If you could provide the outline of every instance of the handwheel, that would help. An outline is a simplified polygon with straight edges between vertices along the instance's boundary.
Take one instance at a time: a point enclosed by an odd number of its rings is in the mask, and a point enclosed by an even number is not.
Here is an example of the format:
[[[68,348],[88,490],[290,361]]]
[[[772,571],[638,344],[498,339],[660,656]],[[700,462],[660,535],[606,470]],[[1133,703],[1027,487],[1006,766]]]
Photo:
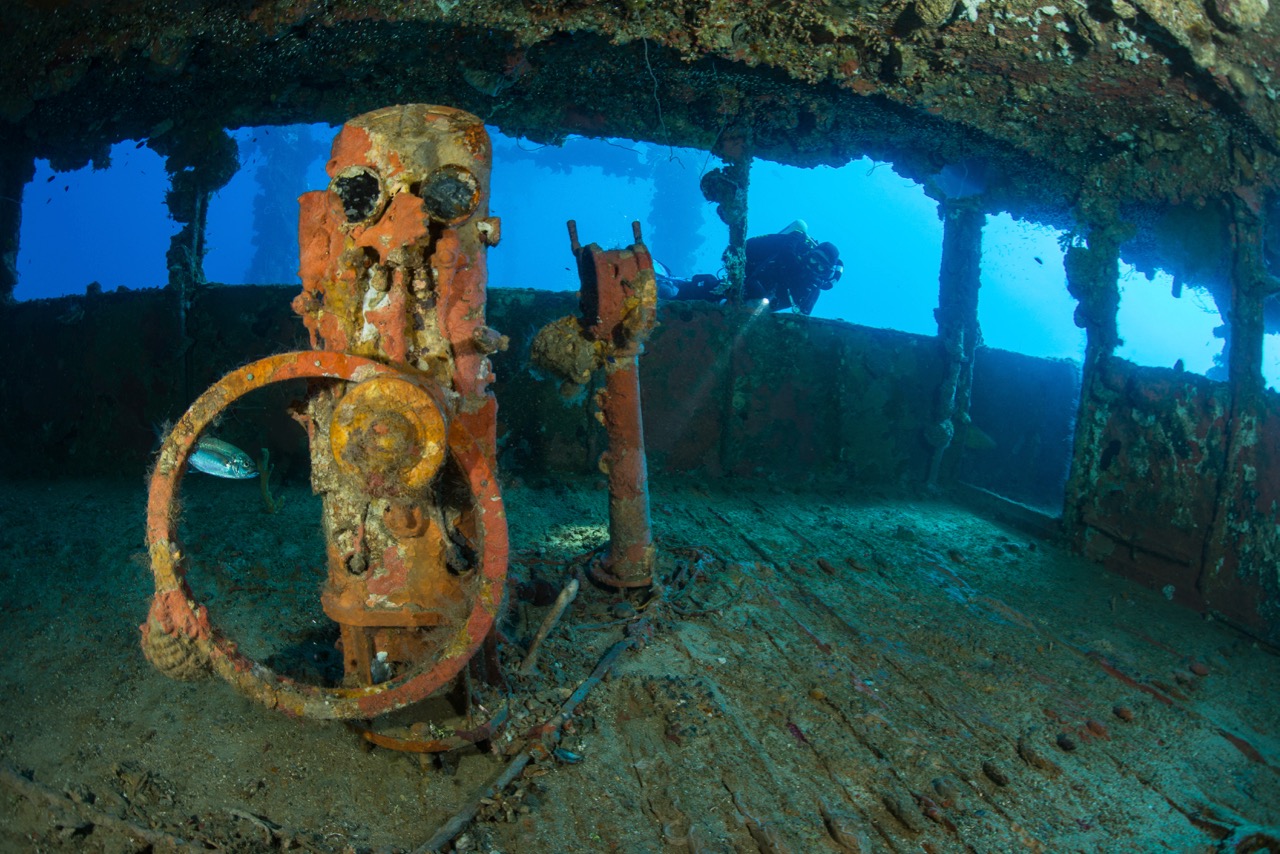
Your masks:
[[[492,460],[458,419],[448,427],[447,450],[468,482],[475,509],[475,551],[478,574],[469,590],[473,600],[465,617],[437,627],[445,635],[435,654],[387,681],[362,687],[328,687],[297,682],[239,653],[236,644],[213,626],[207,608],[196,601],[185,579],[190,561],[177,540],[177,492],[200,433],[228,406],[251,391],[286,380],[324,378],[356,384],[379,378],[398,378],[421,383],[421,376],[413,371],[346,353],[320,350],[273,355],[231,372],[205,391],[179,420],[164,441],[149,485],[147,539],[155,590],[147,622],[141,627],[144,653],[159,670],[177,679],[192,679],[212,670],[248,697],[289,714],[318,719],[367,719],[408,706],[431,695],[458,675],[490,633],[503,595],[508,550],[506,521]]]

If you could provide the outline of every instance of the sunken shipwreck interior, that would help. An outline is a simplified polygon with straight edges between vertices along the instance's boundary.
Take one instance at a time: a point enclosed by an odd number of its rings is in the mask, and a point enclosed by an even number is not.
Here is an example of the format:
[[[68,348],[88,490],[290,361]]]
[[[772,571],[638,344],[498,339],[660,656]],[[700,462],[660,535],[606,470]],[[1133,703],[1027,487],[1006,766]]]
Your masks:
[[[1280,12],[1268,0],[9,0],[0,7],[0,848],[6,851],[1280,852]],[[739,298],[744,240],[769,228],[748,189],[770,164],[813,173],[866,159],[927,196],[939,226],[928,330],[771,311]],[[486,277],[520,237],[515,218],[487,207],[494,187],[515,169],[490,138],[516,140],[530,151],[579,140],[687,152],[700,192],[683,204],[718,223],[725,302],[660,299],[647,240],[683,225],[638,209],[636,230],[559,225],[554,269],[514,263]],[[57,176],[107,166],[122,143],[160,158],[171,225],[166,246],[151,250],[165,281],[83,282],[68,274],[57,296],[29,297],[19,262],[34,200],[60,192]],[[323,125],[336,134],[324,179],[277,199],[300,265],[229,285],[207,268],[210,205],[241,168],[235,133]],[[1083,344],[1079,359],[1046,358],[985,345],[984,231],[999,216],[1061,234],[1057,264]],[[1172,281],[1169,305],[1196,294],[1219,314],[1220,352],[1210,370],[1139,363],[1123,356],[1121,267]],[[144,227],[132,225],[130,188],[97,223],[67,225],[45,252],[89,267],[92,254],[137,257]],[[868,310],[905,285],[862,266],[856,245],[838,287]],[[558,185],[510,188],[505,206],[536,217],[567,195]],[[248,459],[226,477],[194,471],[214,436]],[[104,251],[86,233],[119,225],[137,231]],[[785,218],[800,219],[811,201],[796,191]]]

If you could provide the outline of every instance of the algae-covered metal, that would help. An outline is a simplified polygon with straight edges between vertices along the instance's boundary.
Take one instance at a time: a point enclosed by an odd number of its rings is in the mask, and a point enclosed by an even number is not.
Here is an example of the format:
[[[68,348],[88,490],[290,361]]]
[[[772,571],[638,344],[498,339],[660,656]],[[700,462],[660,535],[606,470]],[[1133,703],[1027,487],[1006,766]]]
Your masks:
[[[598,244],[580,245],[574,221],[568,221],[569,234],[580,277],[580,318],[567,317],[543,327],[533,342],[533,359],[570,383],[584,383],[595,368],[605,368],[605,388],[597,393],[598,418],[608,432],[609,448],[600,458],[600,468],[609,478],[610,508],[610,538],[608,555],[591,569],[596,580],[615,587],[645,587],[651,584],[654,553],[650,523],[647,472],[641,411],[638,358],[656,323],[657,292],[652,259],[642,240],[639,222],[633,223],[634,244],[626,249],[603,250]]]
[[[329,188],[302,196],[300,226],[303,290],[294,302],[316,350],[270,357],[230,373],[201,396],[168,436],[153,476],[148,514],[148,538],[157,590],[142,639],[149,658],[171,676],[188,677],[210,667],[250,697],[292,714],[321,718],[369,718],[411,704],[450,684],[489,636],[504,588],[508,551],[505,516],[496,478],[496,412],[488,355],[504,341],[485,325],[485,249],[497,241],[498,223],[487,216],[490,143],[480,119],[452,108],[410,105],[376,111],[347,123],[334,142]],[[216,629],[185,583],[186,561],[175,530],[177,489],[199,433],[222,410],[251,390],[293,378],[314,378],[303,420],[310,440],[313,488],[322,498],[329,574],[320,597],[325,614],[339,624],[346,679],[338,688],[296,683],[241,655]]]

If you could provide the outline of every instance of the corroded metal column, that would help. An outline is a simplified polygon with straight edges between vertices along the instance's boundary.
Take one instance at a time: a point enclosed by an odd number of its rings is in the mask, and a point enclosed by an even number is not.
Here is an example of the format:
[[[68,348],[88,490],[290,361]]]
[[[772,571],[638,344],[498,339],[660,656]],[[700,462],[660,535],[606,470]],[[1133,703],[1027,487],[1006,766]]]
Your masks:
[[[608,475],[610,496],[610,549],[604,561],[592,566],[593,577],[606,585],[628,588],[650,586],[654,556],[651,530],[637,358],[656,323],[656,288],[652,260],[642,240],[639,222],[633,223],[634,244],[626,249],[603,250],[596,244],[581,246],[573,220],[567,226],[580,277],[580,318],[565,317],[542,328],[532,344],[532,360],[572,385],[584,384],[596,368],[606,368],[605,388],[597,393],[598,417],[608,433],[609,447],[600,460],[601,469]]]
[[[10,151],[10,156],[0,159],[0,305],[10,301],[17,281],[16,265],[19,246],[22,211],[22,200],[25,186],[33,177],[35,170],[34,159],[16,131],[0,131],[0,150]]]
[[[606,387],[597,394],[597,405],[609,438],[609,447],[599,462],[609,479],[610,509],[610,551],[605,561],[592,569],[595,579],[615,587],[646,587],[651,584],[654,552],[650,523],[647,471],[642,422],[638,358],[656,320],[656,285],[651,257],[642,241],[639,222],[633,222],[634,244],[627,249],[603,251],[595,244],[580,246],[574,221],[569,222],[571,248],[578,261],[581,284],[580,299],[584,328],[591,337],[610,346],[613,355],[605,362]]]
[[[717,214],[728,227],[729,233],[728,245],[722,256],[728,285],[727,293],[730,303],[740,303],[745,285],[745,246],[748,224],[748,193],[752,155],[749,130],[739,128],[724,134],[714,152],[726,160],[726,165],[706,173],[700,181],[700,188],[707,201],[717,204]]]
[[[1276,536],[1270,533],[1276,500],[1280,500],[1280,487],[1257,476],[1258,471],[1267,471],[1270,449],[1258,447],[1266,417],[1262,369],[1264,332],[1263,304],[1272,295],[1280,292],[1280,282],[1266,273],[1262,252],[1265,217],[1257,189],[1245,186],[1228,200],[1231,211],[1231,302],[1229,314],[1230,331],[1228,357],[1231,400],[1226,433],[1225,465],[1203,550],[1196,586],[1206,606],[1231,613],[1240,611],[1239,604],[1230,602],[1231,598],[1249,598],[1240,592],[1250,583],[1277,585],[1248,554],[1267,554]]]
[[[165,200],[171,218],[182,226],[172,237],[166,255],[168,286],[176,301],[177,341],[185,341],[188,336],[188,316],[197,288],[206,284],[203,266],[206,243],[207,210],[212,194],[227,184],[240,168],[237,143],[221,128],[181,126],[148,141],[147,145],[163,157],[170,184]],[[192,398],[190,348],[182,346],[182,386],[184,399]]]
[[[183,227],[172,237],[170,247],[166,254],[170,286],[187,295],[196,286],[204,283],[203,264],[208,200],[212,194],[227,184],[239,169],[238,149],[234,140],[221,127],[181,126],[148,141],[148,146],[165,158],[165,167],[170,179],[170,187],[166,200],[170,216]]]
[[[1117,316],[1120,298],[1118,285],[1120,245],[1131,233],[1129,228],[1118,222],[1113,212],[1104,216],[1088,232],[1087,244],[1078,244],[1068,247],[1064,260],[1068,291],[1078,302],[1074,315],[1076,325],[1086,330],[1086,347],[1081,379],[1081,387],[1070,471],[1066,486],[1063,513],[1064,530],[1074,536],[1080,533],[1081,503],[1091,484],[1096,483],[1102,453],[1101,438],[1110,404],[1117,395],[1102,382],[1101,371],[1119,343]]]
[[[940,209],[944,224],[943,247],[939,280],[939,305],[935,312],[938,328],[938,337],[946,356],[946,372],[936,398],[934,422],[925,429],[925,438],[934,450],[926,483],[930,488],[936,486],[943,456],[958,429],[962,430],[968,426],[974,355],[981,338],[977,315],[982,239],[985,215],[975,200],[967,199],[941,202]]]

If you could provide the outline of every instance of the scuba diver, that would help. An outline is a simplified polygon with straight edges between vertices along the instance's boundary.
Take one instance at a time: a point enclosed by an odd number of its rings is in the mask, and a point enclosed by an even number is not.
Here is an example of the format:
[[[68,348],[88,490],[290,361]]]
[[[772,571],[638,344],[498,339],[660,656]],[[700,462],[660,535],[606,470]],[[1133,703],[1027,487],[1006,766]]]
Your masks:
[[[772,312],[793,308],[806,316],[811,313],[822,291],[830,289],[841,276],[843,268],[837,247],[830,242],[818,243],[809,236],[804,220],[797,220],[781,232],[748,239],[745,244],[746,266],[743,298],[748,301],[764,300]],[[700,274],[687,281],[677,279],[663,272],[658,275],[659,295],[667,299],[721,302],[727,298],[728,283],[710,274]]]

